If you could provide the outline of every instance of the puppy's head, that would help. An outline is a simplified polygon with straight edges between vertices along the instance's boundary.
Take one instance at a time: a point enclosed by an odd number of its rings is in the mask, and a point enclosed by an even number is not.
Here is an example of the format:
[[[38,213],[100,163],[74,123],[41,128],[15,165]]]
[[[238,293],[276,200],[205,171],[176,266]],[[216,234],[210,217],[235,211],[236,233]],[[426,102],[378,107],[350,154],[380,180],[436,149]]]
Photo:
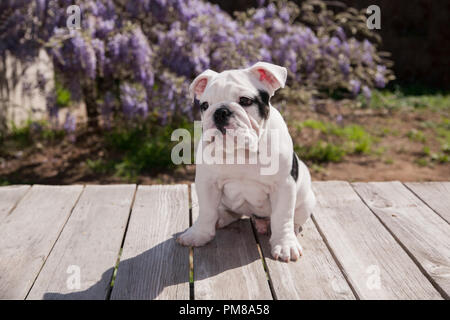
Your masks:
[[[197,100],[200,107],[203,130],[215,130],[219,136],[231,133],[236,136],[243,135],[248,140],[250,145],[256,143],[264,125],[269,116],[270,110],[269,99],[277,89],[284,87],[287,75],[286,68],[263,62],[259,62],[248,69],[230,70],[219,73],[208,69],[194,79],[190,87],[191,97]]]

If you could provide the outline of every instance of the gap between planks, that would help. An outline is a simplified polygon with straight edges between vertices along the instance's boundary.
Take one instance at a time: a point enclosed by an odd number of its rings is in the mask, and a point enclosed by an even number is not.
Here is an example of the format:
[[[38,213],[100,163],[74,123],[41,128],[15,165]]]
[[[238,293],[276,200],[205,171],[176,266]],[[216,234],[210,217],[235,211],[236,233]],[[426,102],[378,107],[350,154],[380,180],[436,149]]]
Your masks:
[[[77,198],[71,209],[69,214],[60,231],[49,252],[45,259],[44,260],[37,274],[34,279],[32,284],[29,289],[24,299],[25,300],[27,299],[37,280],[40,274],[52,252],[66,225],[72,215],[72,214],[80,199],[85,189],[85,185],[82,185],[82,189]]]
[[[413,193],[419,199],[427,206],[448,223],[450,224],[450,182],[427,182],[423,183],[411,182],[403,183],[403,185]]]
[[[358,297],[346,275],[345,269],[340,262],[333,250],[330,246],[327,239],[321,230],[317,221],[313,218],[314,225],[325,243],[334,260],[338,265],[346,280],[356,297]],[[270,270],[265,261],[265,257],[259,240],[252,225],[251,225],[262,264],[267,277],[273,298],[276,298],[276,293],[273,288],[273,284],[271,279]],[[65,227],[85,189],[85,185],[83,187],[70,211],[69,215],[65,221],[57,237],[33,282],[33,284],[27,294],[29,293],[40,273]],[[129,211],[127,219],[126,228],[122,240],[115,267],[115,271],[120,263],[120,252],[123,248],[128,230],[128,227],[132,213],[138,185],[136,187],[133,194],[133,199]],[[378,219],[385,229],[393,236],[396,241],[417,265],[418,263],[405,246],[401,242],[381,220],[370,207],[361,197],[358,192],[354,192],[360,197],[362,201]],[[188,202],[189,226],[191,226],[193,222],[193,209],[194,205],[192,197],[192,193],[195,188],[194,184],[187,187],[188,197]],[[189,299],[195,299],[194,290],[195,282],[189,283]],[[192,266],[191,259],[193,250],[190,247],[189,264],[189,273],[194,272],[195,266]],[[420,197],[417,196],[409,187],[405,186],[408,189],[422,202],[434,212],[437,213],[434,209],[430,207],[428,203]],[[20,202],[32,188],[31,186],[20,199],[15,203],[14,208],[18,206]],[[427,276],[426,272],[418,265],[419,269]],[[113,288],[111,285],[108,295],[108,299]],[[110,280],[112,281],[114,276],[114,272]],[[11,209],[9,212],[10,215],[14,209]]]
[[[194,254],[193,247],[189,247],[189,300],[195,300],[194,281],[194,268],[193,264]],[[191,227],[193,223],[193,219],[192,212],[193,208],[192,193],[192,189],[194,185],[190,184],[188,186],[188,193],[189,213],[188,211],[189,217],[189,227]]]
[[[256,243],[259,255],[260,255],[261,261],[263,265],[264,271],[265,271],[268,283],[272,297],[274,300],[278,300],[278,298],[276,294],[270,274],[268,266],[266,262],[265,258],[259,238],[257,232],[253,219],[250,219],[252,230]]]
[[[418,267],[392,235],[373,214],[368,206],[361,199],[347,181],[328,181],[326,182],[313,182],[313,188],[316,194],[317,204],[314,210],[314,220],[332,252],[338,261],[347,281],[360,299],[417,299],[430,298],[437,299],[442,298]],[[376,288],[368,284],[371,274],[379,275],[379,284]]]
[[[257,247],[257,241],[254,236],[250,222],[250,219],[243,219],[235,222],[223,229],[218,229],[213,240],[204,246],[196,248],[194,248],[194,291],[195,299],[201,300],[206,299],[219,299],[223,300],[236,299],[274,299],[267,281],[268,277],[264,268],[262,259]],[[195,184],[191,184],[192,210],[192,220],[195,221],[198,216],[198,197],[197,199]]]
[[[132,200],[136,189],[136,185],[87,185],[84,190],[64,228],[54,246],[27,299],[98,299],[102,300],[106,299],[109,291],[114,270],[129,215]],[[73,266],[77,266],[80,273],[80,287],[75,291],[67,286],[69,268]]]
[[[130,219],[116,276],[110,297],[112,300],[119,299],[189,299],[189,259],[188,248],[182,247],[175,243],[174,236],[189,226],[189,216],[188,185],[153,185],[151,186],[139,186],[137,192]]]
[[[135,201],[138,185],[136,184],[131,203],[129,210],[128,216],[121,244],[117,257],[116,263],[109,283],[110,283],[109,289],[107,293],[106,300],[110,300],[112,291],[113,289],[115,279],[117,274],[118,266],[119,266],[122,252],[125,241],[126,235],[128,231],[129,224],[131,216]]]
[[[317,229],[313,222],[310,219],[305,225],[306,230],[304,238],[299,241],[305,245],[305,256],[301,257],[299,261],[287,263],[273,260],[270,255],[270,244],[266,235],[258,235],[254,227],[253,223],[251,223],[251,230],[263,269],[266,276],[266,281],[273,299],[354,299],[358,297],[347,279],[336,258]],[[228,229],[220,230],[217,232],[231,232],[240,226],[232,224]],[[195,193],[192,193],[194,205],[195,206],[197,202]],[[212,288],[218,284],[214,280],[210,280]],[[194,280],[194,286],[198,292],[197,286],[200,283]],[[194,250],[197,252],[204,249],[199,248]],[[219,241],[216,246],[224,245]],[[208,286],[203,282],[202,287]],[[196,265],[194,265],[194,273],[196,269]],[[245,272],[244,268],[240,267]]]
[[[0,224],[0,233],[3,233],[4,241],[0,247],[0,267],[2,271],[0,275],[0,294],[1,298],[24,299],[27,295],[42,267],[49,255],[82,192],[84,186],[76,185],[67,187],[34,185],[22,200],[17,205],[15,209]],[[56,198],[51,201],[47,201],[47,194],[51,194]],[[7,267],[12,265],[14,268]]]
[[[339,267],[339,263],[327,244],[311,217],[303,226],[302,231],[296,236],[303,247],[303,256],[298,261],[287,263],[272,259],[270,252],[271,248],[268,235],[263,235],[255,233],[263,255],[274,296],[280,300],[322,300],[326,299],[343,300],[353,300],[358,298],[350,283],[346,278],[343,270]]]
[[[352,183],[352,187],[360,198],[410,258],[425,277],[444,299],[449,299],[450,285],[450,246],[448,241],[450,232],[449,224],[428,205],[408,188],[398,181],[386,182]]]

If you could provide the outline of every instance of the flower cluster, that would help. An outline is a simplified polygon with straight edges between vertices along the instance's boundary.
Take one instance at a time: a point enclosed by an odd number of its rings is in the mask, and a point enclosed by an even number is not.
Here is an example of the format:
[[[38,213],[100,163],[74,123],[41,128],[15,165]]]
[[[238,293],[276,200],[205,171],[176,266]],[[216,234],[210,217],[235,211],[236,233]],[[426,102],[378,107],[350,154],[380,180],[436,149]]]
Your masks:
[[[0,4],[0,11],[9,12],[8,18],[0,27],[0,52],[8,50],[18,55],[27,52],[24,48],[44,43],[53,60],[56,71],[72,94],[72,99],[83,98],[87,107],[96,110],[87,114],[100,114],[108,124],[114,115],[121,115],[126,119],[134,120],[152,115],[158,117],[163,124],[179,116],[193,118],[195,111],[188,97],[188,85],[197,74],[208,68],[218,71],[249,66],[259,60],[271,62],[287,67],[289,71],[288,84],[293,92],[304,92],[308,98],[319,96],[338,90],[343,90],[353,97],[361,93],[370,100],[371,88],[385,86],[393,77],[388,64],[380,55],[370,34],[356,35],[353,27],[342,23],[343,16],[348,21],[353,21],[356,15],[349,10],[339,15],[335,14],[321,1],[304,1],[301,8],[289,1],[259,1],[259,7],[231,16],[217,6],[202,0],[90,0],[80,1],[82,12],[82,25],[80,30],[70,32],[65,26],[66,8],[72,1],[62,0],[13,1],[6,0]],[[54,98],[49,96],[49,110],[53,111],[51,104]],[[14,39],[23,39],[19,47]],[[36,22],[38,27],[29,27]]]
[[[383,88],[389,80],[393,79],[392,73],[386,66],[387,61],[381,58],[374,43],[363,37],[362,41],[357,39],[356,35],[352,34],[361,29],[367,32],[365,24],[361,21],[353,25],[349,22],[361,17],[351,16],[350,11],[343,14],[347,19],[346,32],[339,20],[343,15],[333,15],[323,2],[305,1],[301,8],[291,2],[279,1],[256,9],[252,9],[245,13],[238,14],[238,20],[260,40],[260,58],[266,61],[286,66],[289,72],[290,86],[296,90],[310,92],[317,96],[344,89],[351,95],[356,96],[361,92],[370,99],[370,87]],[[373,35],[375,43],[377,35]]]

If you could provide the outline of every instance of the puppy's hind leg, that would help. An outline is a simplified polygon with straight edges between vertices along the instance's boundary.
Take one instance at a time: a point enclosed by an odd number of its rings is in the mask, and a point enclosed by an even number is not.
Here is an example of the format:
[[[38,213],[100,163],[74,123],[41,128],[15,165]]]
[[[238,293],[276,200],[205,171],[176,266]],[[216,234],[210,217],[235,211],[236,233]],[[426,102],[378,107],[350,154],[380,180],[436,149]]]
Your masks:
[[[241,218],[241,215],[232,212],[228,210],[222,205],[220,205],[218,209],[218,216],[219,214],[218,220],[216,224],[216,229],[220,229],[225,227]]]
[[[294,212],[294,230],[296,234],[297,235],[300,229],[308,219],[309,218],[316,203],[316,199],[314,194],[311,189],[307,195],[300,204],[297,205]]]

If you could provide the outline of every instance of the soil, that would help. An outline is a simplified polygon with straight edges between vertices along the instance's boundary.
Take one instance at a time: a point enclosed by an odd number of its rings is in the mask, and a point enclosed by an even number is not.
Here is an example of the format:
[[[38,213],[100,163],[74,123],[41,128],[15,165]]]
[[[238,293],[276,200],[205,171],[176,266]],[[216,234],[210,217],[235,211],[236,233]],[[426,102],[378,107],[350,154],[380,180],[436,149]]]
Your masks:
[[[280,110],[287,121],[292,136],[296,144],[308,145],[319,138],[304,132],[299,133],[295,128],[295,122],[310,119],[336,122],[340,125],[359,124],[378,140],[372,149],[383,148],[382,154],[356,155],[346,155],[342,162],[316,164],[307,162],[314,180],[379,181],[439,181],[450,180],[450,164],[430,161],[425,165],[418,165],[417,160],[424,157],[423,150],[425,145],[432,150],[439,150],[440,145],[433,128],[427,128],[422,125],[425,121],[437,123],[441,120],[442,113],[428,110],[418,111],[406,109],[396,110],[356,109],[337,103],[325,103],[312,110],[305,110],[292,105]],[[103,159],[109,154],[104,148],[104,142],[101,133],[80,129],[74,143],[68,138],[52,142],[38,142],[24,148],[8,148],[8,140],[0,151],[0,184],[102,184],[121,183],[158,184],[193,183],[195,174],[195,165],[180,166],[173,170],[144,173],[132,181],[128,181],[111,173],[94,173],[87,164],[87,160]],[[407,133],[413,129],[421,130],[426,135],[426,142],[415,141],[407,137]],[[342,120],[336,121],[340,114]],[[386,129],[391,132],[386,135]]]

